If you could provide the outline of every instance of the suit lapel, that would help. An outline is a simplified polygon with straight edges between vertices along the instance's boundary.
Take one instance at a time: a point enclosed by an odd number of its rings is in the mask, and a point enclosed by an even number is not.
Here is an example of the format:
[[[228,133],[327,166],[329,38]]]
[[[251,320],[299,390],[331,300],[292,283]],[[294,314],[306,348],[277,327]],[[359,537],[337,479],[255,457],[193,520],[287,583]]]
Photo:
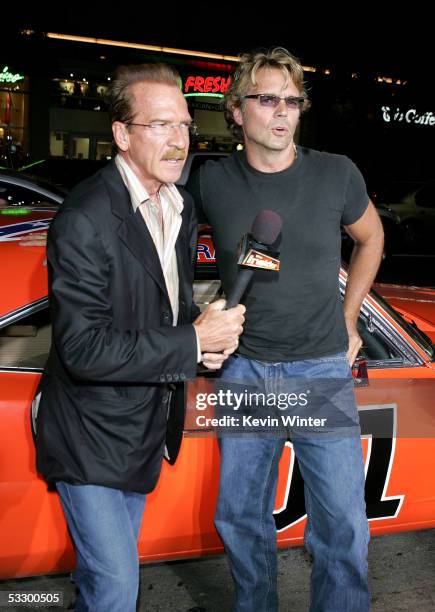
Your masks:
[[[123,220],[118,230],[118,235],[125,245],[140,262],[146,270],[154,279],[169,300],[167,289],[159,257],[153,241],[146,224],[141,215],[140,210],[135,213],[131,212],[131,214]]]
[[[179,322],[184,322],[185,317],[186,305],[190,303],[191,299],[191,294],[189,296],[189,291],[191,292],[191,286],[187,285],[191,276],[187,268],[190,264],[189,258],[187,255],[189,251],[186,244],[186,224],[183,210],[182,217],[182,223],[175,247],[176,252],[179,281]]]
[[[128,191],[123,182],[114,162],[111,162],[102,172],[105,180],[108,185],[112,204],[112,212],[119,220],[118,235],[120,239],[155,281],[170,302],[159,257],[153,241],[146,224],[142,217],[140,210],[134,213]]]

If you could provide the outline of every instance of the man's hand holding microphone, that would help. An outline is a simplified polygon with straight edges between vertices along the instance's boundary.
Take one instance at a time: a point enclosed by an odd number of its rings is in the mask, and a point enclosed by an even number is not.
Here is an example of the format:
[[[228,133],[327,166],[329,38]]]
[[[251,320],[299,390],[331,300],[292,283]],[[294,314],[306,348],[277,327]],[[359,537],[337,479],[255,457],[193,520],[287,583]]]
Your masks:
[[[252,225],[251,232],[243,235],[237,255],[238,261],[238,272],[235,282],[228,295],[227,301],[220,299],[209,305],[193,323],[201,349],[202,362],[204,366],[211,370],[217,370],[221,368],[224,361],[237,349],[243,329],[245,306],[238,304],[251,281],[255,269],[262,269],[278,271],[279,267],[278,253],[273,252],[273,246],[281,233],[282,225],[282,220],[276,212],[269,210],[262,210],[255,218]],[[22,237],[19,246],[46,246],[47,232],[43,232]]]
[[[262,210],[255,218],[250,232],[242,237],[238,254],[238,272],[233,286],[229,292],[227,300],[219,300],[211,304],[196,320],[193,324],[196,330],[202,351],[202,364],[213,371],[221,368],[224,360],[238,348],[238,339],[243,330],[245,307],[238,303],[252,280],[254,269],[262,269],[266,271],[279,271],[279,265],[278,253],[272,249],[282,231],[282,221],[278,214],[270,210]]]
[[[238,345],[238,339],[243,330],[245,307],[240,304],[225,311],[226,304],[225,300],[221,299],[209,305],[193,323],[198,337],[201,349],[203,365],[209,369],[214,370],[219,369],[226,358],[235,351]]]

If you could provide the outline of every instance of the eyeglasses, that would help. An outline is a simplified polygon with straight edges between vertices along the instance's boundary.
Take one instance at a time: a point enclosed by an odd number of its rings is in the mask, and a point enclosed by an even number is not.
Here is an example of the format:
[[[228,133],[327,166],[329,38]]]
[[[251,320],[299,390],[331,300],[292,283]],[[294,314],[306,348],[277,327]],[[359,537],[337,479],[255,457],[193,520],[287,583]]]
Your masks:
[[[244,95],[243,99],[259,99],[260,106],[268,108],[277,108],[281,100],[284,100],[287,108],[292,109],[296,109],[301,108],[306,98],[305,96],[290,96],[282,97],[272,94],[252,94],[248,95]]]
[[[138,126],[148,128],[152,130],[156,135],[160,135],[165,136],[170,134],[172,129],[178,128],[185,134],[189,133],[192,135],[197,135],[197,127],[194,123],[186,122],[175,123],[163,122],[156,121],[151,123],[147,124],[131,122],[126,123],[127,126]]]

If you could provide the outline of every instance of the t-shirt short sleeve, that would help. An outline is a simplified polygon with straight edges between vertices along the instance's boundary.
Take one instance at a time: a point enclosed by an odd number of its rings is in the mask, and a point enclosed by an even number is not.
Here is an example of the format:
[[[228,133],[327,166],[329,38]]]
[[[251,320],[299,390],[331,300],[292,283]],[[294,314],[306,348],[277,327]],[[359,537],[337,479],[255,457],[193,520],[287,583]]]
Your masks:
[[[351,160],[347,159],[348,167],[348,172],[347,183],[344,194],[344,207],[341,221],[342,225],[351,225],[360,219],[367,208],[369,200],[365,183],[361,173],[354,163]]]

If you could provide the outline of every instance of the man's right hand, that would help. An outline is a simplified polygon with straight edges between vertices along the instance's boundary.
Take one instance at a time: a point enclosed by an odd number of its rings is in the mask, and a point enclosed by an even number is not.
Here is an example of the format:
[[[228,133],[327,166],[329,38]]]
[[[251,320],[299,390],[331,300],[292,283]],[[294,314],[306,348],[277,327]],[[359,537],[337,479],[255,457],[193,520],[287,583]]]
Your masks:
[[[226,304],[225,300],[220,299],[209,305],[193,323],[198,336],[202,353],[221,353],[225,351],[233,352],[238,344],[238,338],[243,331],[244,316],[245,308],[242,304],[228,310],[224,310]]]
[[[19,243],[20,246],[39,246],[46,247],[47,241],[47,231],[43,232],[31,233],[21,237]]]

